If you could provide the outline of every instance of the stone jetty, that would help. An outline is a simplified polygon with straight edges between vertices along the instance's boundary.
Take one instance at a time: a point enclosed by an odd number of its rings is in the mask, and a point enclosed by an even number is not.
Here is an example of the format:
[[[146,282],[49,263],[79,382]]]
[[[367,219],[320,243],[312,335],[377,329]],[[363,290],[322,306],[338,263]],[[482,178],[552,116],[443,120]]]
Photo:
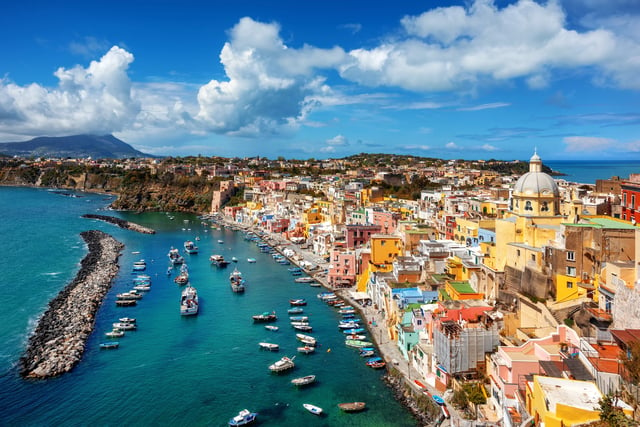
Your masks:
[[[101,220],[115,225],[121,228],[127,229],[141,233],[146,234],[154,234],[157,232],[150,228],[145,227],[135,223],[131,222],[118,218],[110,216],[93,214],[86,214],[81,216],[84,218]]]
[[[95,315],[119,270],[118,259],[124,246],[110,235],[97,230],[91,230],[80,233],[88,246],[89,252],[82,261],[80,269],[73,281],[66,286],[49,304],[29,340],[25,353],[20,360],[20,373],[23,377],[36,379],[54,377],[69,371],[79,362],[83,354],[86,342],[94,327]]]

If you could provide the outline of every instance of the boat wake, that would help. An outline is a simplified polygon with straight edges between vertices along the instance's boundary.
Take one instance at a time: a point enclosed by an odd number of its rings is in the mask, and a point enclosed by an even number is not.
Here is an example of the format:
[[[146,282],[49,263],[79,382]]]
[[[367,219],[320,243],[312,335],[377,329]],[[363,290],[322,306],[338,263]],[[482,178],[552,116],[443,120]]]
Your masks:
[[[41,273],[41,275],[46,276],[57,276],[63,273],[61,272],[44,272],[46,273]]]

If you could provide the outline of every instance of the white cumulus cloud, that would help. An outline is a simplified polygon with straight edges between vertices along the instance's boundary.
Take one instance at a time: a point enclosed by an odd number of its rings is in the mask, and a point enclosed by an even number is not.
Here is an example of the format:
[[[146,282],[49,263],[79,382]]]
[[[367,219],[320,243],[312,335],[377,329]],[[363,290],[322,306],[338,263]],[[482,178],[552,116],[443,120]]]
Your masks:
[[[303,119],[318,101],[315,97],[325,94],[324,79],[314,74],[317,69],[332,68],[343,61],[345,54],[341,48],[321,49],[307,46],[297,49],[286,47],[279,35],[279,25],[271,23],[261,23],[248,18],[243,18],[230,32],[230,38],[221,51],[220,58],[228,80],[212,80],[201,88],[198,93],[199,112],[197,118],[208,130],[218,133],[253,136],[262,133],[274,133],[288,126],[294,126]]]
[[[405,16],[401,21],[406,37],[385,42],[372,48],[355,49],[349,53],[350,61],[341,66],[340,71],[344,78],[369,86],[394,86],[415,91],[440,91],[472,89],[486,81],[505,81],[521,77],[533,88],[545,87],[553,70],[593,67],[597,78],[607,79],[623,87],[640,87],[640,77],[631,75],[635,65],[628,52],[640,52],[640,42],[630,38],[617,38],[614,32],[601,28],[580,32],[566,27],[566,15],[556,0],[540,4],[530,0],[520,0],[501,9],[491,0],[477,0],[466,8],[456,6],[433,9],[416,16]]]
[[[348,140],[345,136],[341,135],[334,136],[336,137],[331,138],[326,141],[328,145],[334,145],[334,146],[338,145],[342,146],[344,145],[348,145]]]
[[[84,133],[105,134],[121,130],[134,121],[140,109],[140,104],[131,97],[131,82],[127,74],[128,67],[134,60],[133,55],[120,47],[114,46],[99,61],[92,61],[87,68],[78,65],[72,68],[60,68],[53,74],[60,80],[57,88],[48,88],[35,83],[25,86],[19,86],[5,79],[0,81],[0,125],[5,139],[42,135],[55,136]]]

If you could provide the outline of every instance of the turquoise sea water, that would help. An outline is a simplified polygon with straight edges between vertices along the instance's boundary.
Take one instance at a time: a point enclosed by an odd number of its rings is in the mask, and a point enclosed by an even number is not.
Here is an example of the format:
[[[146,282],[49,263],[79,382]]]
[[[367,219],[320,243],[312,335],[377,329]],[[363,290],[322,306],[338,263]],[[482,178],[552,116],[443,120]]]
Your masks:
[[[3,211],[0,233],[4,245],[0,297],[0,425],[74,426],[79,425],[119,425],[222,426],[243,407],[260,413],[257,426],[301,425],[354,426],[413,426],[417,423],[395,400],[381,380],[381,372],[368,369],[355,350],[345,347],[343,335],[337,328],[338,314],[315,297],[320,289],[294,283],[286,267],[276,263],[238,232],[212,229],[191,215],[175,214],[173,221],[164,213],[137,214],[102,211],[112,199],[104,195],[84,194],[74,198],[44,190],[0,187],[0,205]],[[90,229],[101,229],[125,244],[120,273],[97,315],[96,326],[81,363],[69,374],[45,381],[25,381],[18,376],[17,362],[24,350],[28,336],[49,302],[75,275],[87,249],[78,233]],[[167,251],[199,236],[200,254],[185,255],[193,285],[197,288],[201,302],[201,313],[194,318],[179,315],[180,288],[167,275]],[[287,319],[288,298],[307,298],[308,305],[305,309],[321,345],[315,355],[296,354],[297,341]],[[134,307],[115,307],[115,294],[131,288],[131,264],[142,257],[147,261],[147,273],[153,277],[152,290]],[[248,282],[245,295],[232,294],[227,280],[234,265],[222,270],[211,266],[208,259],[214,252],[239,259],[237,266]],[[112,323],[125,316],[138,318],[139,328],[123,337],[117,350],[98,349]],[[100,213],[124,218],[158,230],[156,235],[138,234],[103,222],[80,218],[84,213]],[[278,313],[280,330],[273,333],[252,322],[251,315],[273,310]],[[297,357],[294,371],[274,376],[267,367],[284,355]],[[347,401],[367,401],[369,410],[358,414],[343,414],[335,405]],[[296,390],[289,380],[309,374],[317,374],[317,384]],[[324,408],[326,415],[320,418],[303,410],[302,403],[312,403]],[[280,352],[260,351],[258,345],[261,340],[280,344]],[[258,259],[254,265],[245,261],[250,257]]]
[[[573,182],[591,184],[595,184],[596,179],[609,179],[613,176],[617,176],[623,179],[627,179],[631,173],[640,173],[640,161],[636,160],[622,161],[624,160],[612,161],[544,161],[543,159],[544,164],[555,170],[567,175],[559,177]]]

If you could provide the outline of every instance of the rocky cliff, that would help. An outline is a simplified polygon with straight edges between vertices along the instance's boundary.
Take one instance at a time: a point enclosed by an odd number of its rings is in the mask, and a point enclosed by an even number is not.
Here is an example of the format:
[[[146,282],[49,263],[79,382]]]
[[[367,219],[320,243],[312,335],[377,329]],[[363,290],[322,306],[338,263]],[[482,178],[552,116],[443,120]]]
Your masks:
[[[117,194],[118,198],[112,204],[113,209],[139,211],[177,211],[197,213],[210,213],[213,191],[219,189],[219,182],[211,181],[199,176],[189,177],[166,174],[160,176],[152,175],[147,171],[105,171],[95,170],[88,172],[75,168],[53,167],[41,168],[33,166],[21,165],[17,167],[0,167],[0,185],[41,187]]]

